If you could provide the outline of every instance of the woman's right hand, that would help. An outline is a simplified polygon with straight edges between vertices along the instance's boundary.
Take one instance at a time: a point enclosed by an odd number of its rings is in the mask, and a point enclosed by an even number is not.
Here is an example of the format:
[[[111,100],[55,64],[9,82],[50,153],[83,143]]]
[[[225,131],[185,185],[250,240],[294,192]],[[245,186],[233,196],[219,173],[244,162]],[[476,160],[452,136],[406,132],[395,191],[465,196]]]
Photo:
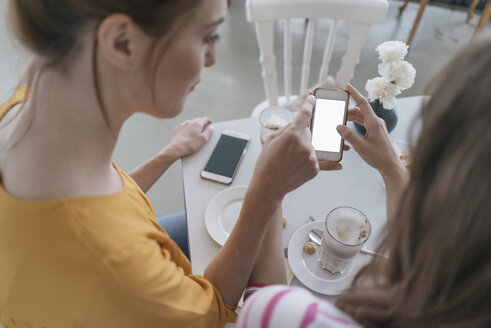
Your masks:
[[[287,193],[297,188],[317,175],[319,171],[319,165],[317,161],[314,149],[311,142],[311,135],[309,127],[311,119],[314,102],[313,96],[308,96],[301,109],[292,123],[270,135],[264,144],[256,164],[253,176],[249,188],[253,193],[258,193],[268,200],[279,203]]]
[[[367,132],[364,138],[359,137],[353,130],[345,126],[337,126],[338,132],[344,139],[348,141],[355,150],[364,160],[368,164],[379,171],[383,176],[388,175],[395,169],[399,169],[401,163],[393,147],[386,128],[385,122],[381,119],[377,117],[366,98],[361,95],[351,84],[347,84],[347,90],[359,106],[349,110],[348,115],[348,120],[352,121],[364,126]]]
[[[267,139],[257,160],[252,179],[247,190],[238,219],[227,241],[205,271],[203,275],[219,289],[225,302],[232,305],[237,304],[245,288],[247,281],[271,283],[280,283],[286,280],[283,262],[281,203],[284,196],[315,176],[319,171],[319,167],[311,141],[311,136],[309,128],[314,100],[311,95],[306,100],[293,122],[272,134]]]

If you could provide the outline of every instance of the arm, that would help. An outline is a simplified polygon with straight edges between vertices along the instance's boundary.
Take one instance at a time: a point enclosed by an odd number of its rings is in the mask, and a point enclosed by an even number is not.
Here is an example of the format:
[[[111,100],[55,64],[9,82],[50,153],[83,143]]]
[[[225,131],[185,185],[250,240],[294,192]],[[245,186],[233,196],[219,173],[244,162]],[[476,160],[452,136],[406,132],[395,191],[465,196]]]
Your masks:
[[[384,121],[376,116],[366,99],[354,88],[349,83],[346,88],[359,106],[358,108],[350,109],[348,115],[348,120],[353,121],[364,126],[367,131],[365,136],[362,140],[353,130],[344,126],[338,126],[338,131],[340,135],[348,141],[364,160],[368,164],[379,171],[384,181],[386,187],[387,203],[387,219],[389,224],[395,213],[398,206],[399,200],[406,187],[409,177],[408,173],[402,162],[397,155],[393,147],[385,125]]]
[[[238,302],[252,272],[259,249],[274,213],[280,206],[279,202],[272,199],[265,199],[261,202],[253,192],[247,192],[239,218],[233,230],[226,243],[205,270],[204,277],[212,283],[221,293],[224,300],[227,304],[236,305]]]
[[[285,261],[285,256],[283,248],[283,219],[281,205],[273,215],[272,221],[265,234],[261,244],[249,279],[249,283],[257,283],[269,285],[276,284],[287,284],[287,277]]]
[[[384,183],[386,187],[386,204],[387,218],[389,224],[391,220],[395,215],[398,207],[399,201],[406,187],[409,180],[409,175],[407,170],[401,161],[397,161],[392,165],[390,170],[382,172],[381,173]]]
[[[147,192],[153,185],[174,162],[180,158],[193,153],[202,147],[208,140],[214,131],[211,126],[203,130],[205,126],[212,122],[209,118],[204,117],[183,122],[174,129],[170,143],[165,147],[154,157],[144,163],[135,169],[129,174],[136,182],[143,191]]]
[[[161,152],[154,157],[150,159],[133,170],[129,174],[135,181],[145,194],[153,185],[165,172],[179,157],[169,152],[164,148]]]
[[[313,99],[309,97],[293,123],[271,135],[265,143],[256,164],[253,176],[244,200],[243,206],[237,222],[228,240],[207,268],[204,275],[221,293],[225,302],[229,304],[237,304],[244,289],[250,278],[262,280],[257,282],[269,283],[267,276],[268,271],[259,269],[260,264],[268,265],[268,257],[272,259],[270,266],[274,263],[280,263],[283,267],[274,273],[278,283],[285,280],[284,263],[279,261],[282,256],[282,251],[280,223],[280,206],[284,196],[318,174],[319,168],[311,142],[310,132],[307,127],[310,121]],[[266,254],[264,247],[270,248]]]
[[[219,291],[208,281],[203,277],[192,275],[190,263],[180,251],[177,245],[166,235],[157,231],[148,234],[148,228],[134,226],[135,230],[122,240],[120,247],[108,253],[107,262],[100,275],[103,282],[97,290],[98,295],[87,313],[91,315],[93,326],[97,322],[104,322],[106,327],[180,327],[224,327],[226,322],[235,322],[236,315],[232,306],[225,304]]]

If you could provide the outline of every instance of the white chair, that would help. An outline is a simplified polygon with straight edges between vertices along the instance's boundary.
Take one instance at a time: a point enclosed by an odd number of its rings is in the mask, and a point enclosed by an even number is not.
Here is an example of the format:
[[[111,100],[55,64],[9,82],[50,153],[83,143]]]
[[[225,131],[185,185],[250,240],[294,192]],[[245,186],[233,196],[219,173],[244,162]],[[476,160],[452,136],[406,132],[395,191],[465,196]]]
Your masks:
[[[257,117],[263,109],[269,106],[281,105],[294,110],[298,108],[307,92],[307,91],[319,86],[344,88],[347,82],[351,80],[355,68],[359,61],[360,52],[367,39],[369,30],[372,24],[381,24],[384,20],[388,5],[387,0],[246,0],[246,11],[248,21],[255,24],[257,38],[260,51],[260,61],[262,68],[262,76],[267,99],[256,106],[250,116]],[[298,95],[292,94],[292,38],[291,19],[301,18],[306,20],[305,37],[303,51],[303,60],[300,77],[300,89]],[[309,86],[309,78],[316,20],[330,20],[331,24],[320,67],[318,81],[314,86]],[[347,46],[339,68],[334,76],[329,75],[329,66],[333,52],[337,33],[337,29],[340,21],[346,21],[352,24],[351,32]],[[284,96],[279,96],[277,76],[275,65],[274,41],[275,21],[284,21],[283,40]]]

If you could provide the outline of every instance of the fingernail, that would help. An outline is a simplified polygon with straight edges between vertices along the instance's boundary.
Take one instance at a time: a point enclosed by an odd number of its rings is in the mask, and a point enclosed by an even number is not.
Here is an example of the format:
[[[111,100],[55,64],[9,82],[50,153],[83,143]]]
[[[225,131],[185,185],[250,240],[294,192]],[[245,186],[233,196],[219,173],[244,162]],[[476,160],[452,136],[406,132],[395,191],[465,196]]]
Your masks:
[[[315,101],[315,97],[312,95],[310,95],[306,98],[309,100],[313,102]]]
[[[345,126],[341,125],[338,125],[336,129],[337,129],[338,133],[342,133],[345,129]]]

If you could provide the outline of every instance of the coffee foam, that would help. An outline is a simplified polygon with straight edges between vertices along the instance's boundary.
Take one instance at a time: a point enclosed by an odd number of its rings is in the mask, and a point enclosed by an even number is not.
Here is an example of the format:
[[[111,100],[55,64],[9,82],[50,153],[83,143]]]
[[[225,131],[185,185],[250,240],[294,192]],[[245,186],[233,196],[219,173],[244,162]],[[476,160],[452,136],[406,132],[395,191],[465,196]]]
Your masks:
[[[269,129],[276,130],[280,129],[288,124],[289,122],[285,119],[276,114],[272,114],[264,123],[264,126]]]
[[[368,221],[364,218],[360,218],[349,216],[343,216],[345,215],[333,218],[328,221],[328,229],[330,234],[336,239],[344,244],[352,245],[356,245],[361,243],[367,239],[368,235]]]

